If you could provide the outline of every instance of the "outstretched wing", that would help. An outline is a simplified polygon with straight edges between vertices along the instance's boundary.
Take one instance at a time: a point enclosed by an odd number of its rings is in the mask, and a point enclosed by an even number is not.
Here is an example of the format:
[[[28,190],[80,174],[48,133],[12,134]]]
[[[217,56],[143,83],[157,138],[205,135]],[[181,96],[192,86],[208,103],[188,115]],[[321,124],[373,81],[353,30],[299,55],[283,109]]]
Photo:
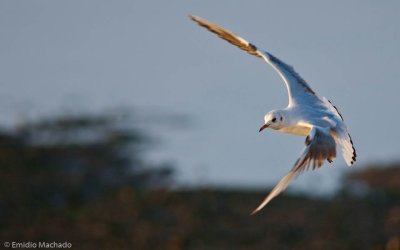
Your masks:
[[[311,167],[314,169],[322,166],[325,160],[331,162],[335,159],[336,155],[336,144],[333,137],[329,133],[326,129],[318,127],[313,127],[310,132],[310,134],[306,138],[305,144],[307,145],[302,154],[296,162],[294,166],[290,172],[284,177],[280,181],[268,195],[264,200],[252,213],[253,215],[260,210],[266,205],[275,197],[284,190],[285,190],[291,181],[295,176]]]
[[[289,106],[299,104],[311,104],[320,101],[313,90],[311,88],[300,76],[294,69],[293,67],[288,65],[276,57],[269,53],[258,49],[256,46],[226,29],[216,24],[196,16],[191,15],[190,18],[201,26],[216,34],[221,38],[236,46],[252,55],[254,55],[264,60],[273,67],[285,83],[288,91],[289,101]]]

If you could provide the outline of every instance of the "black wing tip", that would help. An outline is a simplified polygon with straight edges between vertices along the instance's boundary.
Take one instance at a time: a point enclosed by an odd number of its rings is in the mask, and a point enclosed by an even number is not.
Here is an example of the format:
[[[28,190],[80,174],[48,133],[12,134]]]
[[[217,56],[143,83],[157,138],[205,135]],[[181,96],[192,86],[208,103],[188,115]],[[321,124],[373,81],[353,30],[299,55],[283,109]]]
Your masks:
[[[356,149],[355,148],[350,134],[348,133],[349,138],[350,140],[350,144],[351,142],[353,152],[352,161],[350,162],[352,166],[356,161],[357,155]]]

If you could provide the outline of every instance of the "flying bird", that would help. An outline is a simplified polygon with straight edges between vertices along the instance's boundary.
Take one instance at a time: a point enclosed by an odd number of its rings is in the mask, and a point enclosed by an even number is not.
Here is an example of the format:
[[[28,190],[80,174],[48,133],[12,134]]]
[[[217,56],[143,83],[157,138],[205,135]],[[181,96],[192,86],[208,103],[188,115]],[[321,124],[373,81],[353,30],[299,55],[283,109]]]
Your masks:
[[[330,164],[336,157],[336,147],[340,146],[343,157],[346,163],[350,166],[354,164],[356,160],[356,152],[350,135],[345,124],[342,116],[337,109],[327,98],[318,96],[301,76],[290,66],[268,52],[260,49],[256,46],[226,29],[216,24],[196,16],[190,15],[191,19],[201,26],[216,34],[221,38],[236,46],[250,54],[260,58],[269,64],[279,75],[285,84],[287,89],[289,102],[287,108],[273,110],[267,113],[264,117],[264,123],[259,130],[260,132],[267,128],[290,134],[305,136],[305,147],[302,153],[295,163],[293,167],[286,176],[282,178],[279,182],[256,209],[251,213],[254,214],[260,210],[287,187],[293,178],[300,173],[310,168],[315,169],[321,167],[326,159]]]

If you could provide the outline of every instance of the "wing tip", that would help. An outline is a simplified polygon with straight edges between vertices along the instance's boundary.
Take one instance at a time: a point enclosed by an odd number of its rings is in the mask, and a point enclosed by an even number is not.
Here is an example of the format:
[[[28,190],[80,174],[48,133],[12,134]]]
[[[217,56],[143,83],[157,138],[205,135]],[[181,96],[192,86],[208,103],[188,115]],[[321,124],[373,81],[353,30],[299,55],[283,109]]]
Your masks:
[[[188,14],[188,16],[191,20],[196,21],[197,18],[198,20],[198,17],[194,15],[190,14]]]
[[[197,23],[202,26],[203,26],[203,24],[209,23],[208,21],[200,17],[195,15],[189,14],[188,17],[193,21]]]
[[[258,212],[266,206],[271,200],[277,196],[286,189],[289,184],[293,178],[297,173],[294,171],[290,171],[287,175],[283,177],[273,189],[262,202],[251,214],[252,215],[256,214]]]
[[[252,216],[259,212],[260,210],[261,209],[257,208],[256,209],[252,211],[250,215]]]
[[[273,198],[269,199],[271,197],[267,197],[257,208],[252,211],[250,215],[254,215],[264,208],[269,202],[269,201]]]
[[[352,166],[356,163],[357,159],[357,152],[354,146],[354,145],[351,135],[350,137],[350,133],[347,133],[349,141],[350,141],[351,149],[351,158],[346,160],[346,162],[348,166]]]
[[[275,197],[274,192],[276,188],[276,186],[268,195],[258,207],[252,211],[250,215],[253,215],[257,213],[261,210]],[[279,185],[278,183],[277,187]]]

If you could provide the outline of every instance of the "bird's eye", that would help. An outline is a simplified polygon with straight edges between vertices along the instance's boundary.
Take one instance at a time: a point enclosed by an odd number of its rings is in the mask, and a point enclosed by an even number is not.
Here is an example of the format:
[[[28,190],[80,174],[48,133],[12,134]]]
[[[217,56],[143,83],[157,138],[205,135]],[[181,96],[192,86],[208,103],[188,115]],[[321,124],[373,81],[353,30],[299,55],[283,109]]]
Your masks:
[[[274,118],[273,117],[272,122],[275,122],[276,120],[276,118]]]

